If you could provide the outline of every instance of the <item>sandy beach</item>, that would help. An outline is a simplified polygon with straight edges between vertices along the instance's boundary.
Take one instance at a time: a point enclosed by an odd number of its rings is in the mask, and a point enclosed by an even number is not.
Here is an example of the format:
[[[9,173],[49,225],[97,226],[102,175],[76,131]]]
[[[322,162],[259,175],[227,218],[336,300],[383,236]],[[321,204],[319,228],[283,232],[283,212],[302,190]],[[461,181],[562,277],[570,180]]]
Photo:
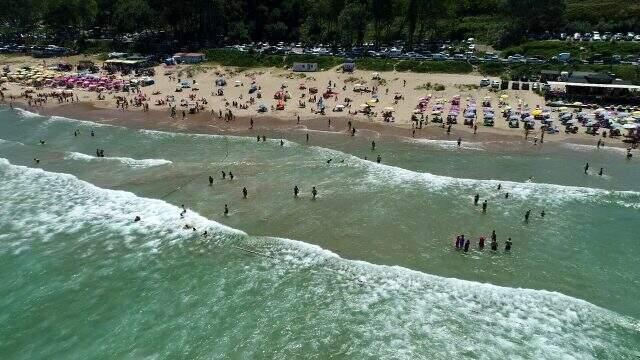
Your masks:
[[[13,102],[32,111],[45,114],[80,118],[132,127],[211,133],[221,132],[252,133],[260,129],[306,129],[339,132],[348,132],[350,122],[357,130],[369,130],[377,134],[434,139],[456,139],[460,137],[464,141],[525,140],[525,132],[522,127],[511,129],[500,113],[505,106],[536,108],[545,106],[543,98],[531,91],[515,90],[497,91],[477,86],[483,77],[478,74],[463,75],[449,74],[422,74],[395,72],[374,72],[357,70],[353,73],[343,73],[336,68],[316,72],[298,73],[283,69],[237,69],[209,64],[198,65],[156,66],[153,86],[140,87],[140,93],[107,91],[103,92],[103,99],[98,99],[98,92],[77,88],[73,90],[77,102],[68,100],[61,104],[53,99],[35,106],[30,106],[24,96],[26,85],[14,82],[2,83],[5,102]],[[490,99],[496,114],[495,127],[482,126],[481,113],[477,119],[477,134],[473,134],[473,128],[462,124],[461,115],[448,133],[445,125],[430,122],[414,132],[411,118],[420,98],[430,98],[429,105],[424,114],[431,122],[431,106],[438,101],[442,103],[445,117],[454,96],[459,96],[461,110],[474,98],[479,107],[483,99]],[[81,57],[40,60],[27,57],[0,58],[0,65],[8,65],[13,69],[25,66],[35,67],[65,62],[75,64]],[[566,134],[560,125],[561,132],[544,135],[544,141],[561,141],[585,144],[595,144],[599,136],[588,135],[582,127],[577,134]],[[325,89],[331,89],[333,96],[324,99],[325,109],[324,115],[317,112],[317,103],[309,101],[311,87],[317,89],[316,97],[320,98]],[[127,106],[126,110],[117,109],[117,97],[125,98],[133,105],[135,96],[143,99],[140,103],[148,105],[148,111],[143,111],[144,106]],[[291,97],[284,103],[284,110],[275,110],[278,100],[273,97],[281,89]],[[541,137],[541,125],[538,121],[528,137],[529,142]],[[377,103],[372,101],[372,92],[355,92],[356,83],[369,90],[377,88]],[[383,109],[392,109],[393,122],[385,122],[382,115]],[[606,140],[609,145],[627,147],[619,138]],[[372,104],[370,116],[359,112],[364,104]],[[36,88],[35,94],[51,93],[51,87]],[[177,93],[176,88],[186,80],[190,86]],[[225,120],[218,115],[232,111],[232,120]],[[225,79],[226,87],[215,86],[216,79]],[[170,115],[170,104],[174,104],[177,110],[174,119]],[[259,90],[249,95],[250,84],[254,84]],[[263,113],[257,111],[258,105],[264,105],[268,110]],[[201,107],[197,113],[189,113],[189,107]],[[333,111],[336,105],[345,105],[342,112]],[[253,131],[249,131],[251,119],[254,123]],[[255,96],[258,91],[262,94],[260,100]],[[217,94],[219,88],[225,93],[221,96]],[[501,96],[504,104],[499,106]],[[134,78],[125,75],[123,79]]]

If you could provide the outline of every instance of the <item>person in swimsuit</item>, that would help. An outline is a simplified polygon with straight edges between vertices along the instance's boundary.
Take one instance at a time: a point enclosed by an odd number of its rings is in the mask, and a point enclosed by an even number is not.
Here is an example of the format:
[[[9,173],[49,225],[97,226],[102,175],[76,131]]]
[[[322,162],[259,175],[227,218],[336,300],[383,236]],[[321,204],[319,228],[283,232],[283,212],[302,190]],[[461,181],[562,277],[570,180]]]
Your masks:
[[[209,186],[212,186],[213,182],[213,180],[214,180],[212,176],[209,176],[208,178],[209,182]]]
[[[243,198],[246,199],[247,197],[248,192],[246,188],[247,187],[243,187],[242,192],[243,194]]]
[[[314,187],[316,186],[312,187],[312,199],[315,200],[318,192],[317,191],[316,187]]]
[[[474,197],[474,206],[477,206],[479,201],[480,196],[478,195],[480,194],[476,194]]]
[[[293,191],[294,189],[294,197],[297,198],[299,193],[299,187],[298,189],[297,185],[295,185]]]
[[[224,206],[224,215],[227,216],[228,216],[229,211],[228,206],[226,203]]]
[[[512,244],[511,238],[509,237],[505,244],[505,251],[508,252],[511,250]]]
[[[480,237],[479,240],[479,249],[482,250],[484,249],[485,243],[485,239],[484,237]]]
[[[486,213],[487,207],[488,203],[487,205],[487,200],[484,200],[482,204],[482,212],[485,213]]]

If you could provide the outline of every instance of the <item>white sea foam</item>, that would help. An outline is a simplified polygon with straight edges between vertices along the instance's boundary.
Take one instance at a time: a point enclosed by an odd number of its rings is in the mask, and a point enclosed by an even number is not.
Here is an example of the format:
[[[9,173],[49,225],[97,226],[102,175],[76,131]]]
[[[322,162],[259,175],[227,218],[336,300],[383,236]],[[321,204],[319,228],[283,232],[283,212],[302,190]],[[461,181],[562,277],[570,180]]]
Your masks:
[[[37,113],[29,111],[25,109],[19,108],[14,108],[18,114],[20,116],[24,118],[32,118],[45,117]]]
[[[340,158],[347,159],[346,163],[352,166],[357,166],[368,172],[367,180],[371,185],[382,186],[398,186],[409,187],[420,186],[425,190],[440,192],[455,190],[463,191],[467,193],[478,192],[482,194],[493,194],[500,183],[504,192],[508,192],[514,198],[537,202],[539,204],[553,204],[557,205],[570,201],[603,201],[617,204],[621,201],[625,203],[625,207],[640,208],[640,192],[632,191],[614,191],[596,188],[563,185],[531,182],[519,182],[489,179],[480,179],[458,178],[414,171],[385,164],[379,164],[374,161],[369,161],[335,150],[319,147],[312,147],[316,152],[327,158]]]
[[[455,149],[460,149],[473,150],[484,151],[484,149],[480,143],[468,142],[462,141],[460,146],[458,148],[457,141],[451,140],[422,139],[406,138],[408,139],[403,139],[403,141],[412,143],[421,144],[448,150]]]
[[[163,159],[134,159],[126,157],[99,157],[91,156],[86,154],[75,152],[65,152],[65,159],[84,161],[116,161],[126,165],[133,168],[145,168],[164,165],[171,164],[173,163],[169,160]]]
[[[96,122],[84,120],[75,119],[61,116],[51,116],[45,121],[49,123],[54,122],[64,122],[77,124],[93,128],[110,127],[119,128],[123,128],[120,126],[114,125]]]
[[[292,240],[272,238],[254,238],[191,212],[183,220],[178,215],[180,209],[163,201],[141,198],[127,192],[102,189],[69,175],[12,165],[6,160],[0,158],[0,193],[8,202],[0,210],[0,220],[12,226],[0,244],[0,253],[6,243],[12,243],[14,257],[28,255],[30,242],[55,240],[57,234],[78,234],[78,240],[89,234],[105,243],[123,243],[134,251],[164,251],[166,246],[181,243],[194,237],[193,232],[181,228],[184,222],[211,232],[222,246],[238,249],[257,249],[256,254],[263,253],[269,257],[246,258],[245,277],[253,279],[252,274],[271,272],[267,277],[281,290],[299,292],[289,301],[311,301],[312,312],[298,315],[316,320],[319,332],[340,320],[349,330],[339,334],[350,337],[340,342],[348,343],[352,353],[372,357],[415,358],[448,354],[454,358],[632,358],[638,346],[640,327],[637,321],[598,307],[587,302],[554,292],[503,287],[430,275],[395,266],[384,266],[343,259],[333,253],[316,246]],[[292,277],[305,276],[305,288],[289,287]],[[135,224],[132,218],[139,214],[143,219]],[[296,306],[287,306],[286,311],[295,311]],[[339,335],[327,333],[328,340]],[[245,286],[252,287],[252,281],[246,281]],[[304,322],[289,324],[295,328]]]
[[[561,146],[577,151],[585,152],[590,151],[588,152],[595,151],[606,151],[620,153],[625,153],[628,151],[624,148],[608,146],[604,146],[598,149],[596,145],[575,144],[573,143],[562,143]]]

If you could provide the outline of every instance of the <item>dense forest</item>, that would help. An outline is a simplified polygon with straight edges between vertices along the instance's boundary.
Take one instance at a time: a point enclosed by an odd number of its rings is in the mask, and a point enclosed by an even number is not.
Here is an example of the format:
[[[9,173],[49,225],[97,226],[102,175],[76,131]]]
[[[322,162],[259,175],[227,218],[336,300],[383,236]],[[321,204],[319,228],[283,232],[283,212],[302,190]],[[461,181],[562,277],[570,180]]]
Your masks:
[[[0,27],[5,34],[31,33],[39,31],[57,39],[77,35],[80,29],[106,29],[113,34],[131,33],[146,30],[165,31],[180,42],[196,42],[202,46],[211,46],[252,41],[319,43],[339,45],[349,45],[371,42],[375,44],[388,44],[394,40],[404,40],[409,47],[425,39],[459,39],[475,37],[484,42],[500,45],[519,43],[528,36],[540,35],[546,32],[599,30],[604,31],[622,31],[638,29],[640,22],[640,6],[634,1],[554,0],[225,0],[3,0],[4,5],[0,7]]]

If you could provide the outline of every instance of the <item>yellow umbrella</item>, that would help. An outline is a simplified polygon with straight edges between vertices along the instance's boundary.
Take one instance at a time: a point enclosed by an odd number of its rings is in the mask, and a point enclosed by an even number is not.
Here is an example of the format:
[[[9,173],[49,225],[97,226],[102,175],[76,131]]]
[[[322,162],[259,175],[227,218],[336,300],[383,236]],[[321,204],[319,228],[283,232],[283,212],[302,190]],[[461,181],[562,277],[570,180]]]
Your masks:
[[[542,110],[538,109],[534,109],[536,110],[533,110],[531,114],[534,116],[538,116],[542,114]]]

